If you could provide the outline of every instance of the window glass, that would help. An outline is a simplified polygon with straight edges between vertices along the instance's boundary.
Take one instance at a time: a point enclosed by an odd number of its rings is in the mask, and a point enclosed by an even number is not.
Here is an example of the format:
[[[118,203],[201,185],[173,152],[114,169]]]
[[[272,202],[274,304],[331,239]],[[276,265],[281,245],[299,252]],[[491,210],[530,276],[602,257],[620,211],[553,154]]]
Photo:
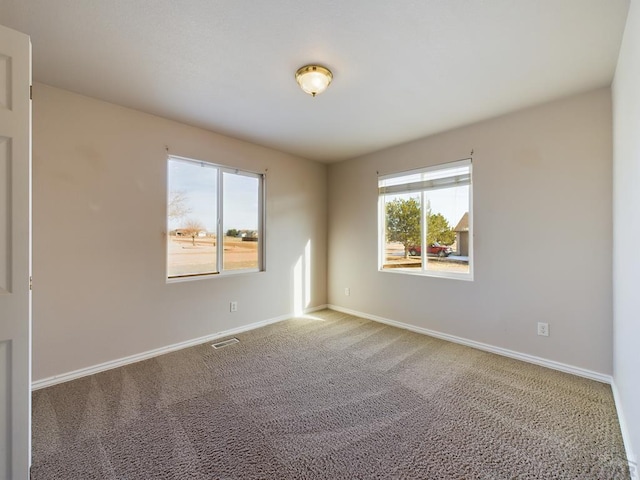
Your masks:
[[[379,189],[381,262],[381,270],[471,279],[472,268],[471,195],[471,160],[465,160],[444,165],[380,177],[378,185]]]
[[[169,163],[168,188],[168,248],[167,269],[169,277],[209,274],[218,272],[217,265],[217,250],[216,233],[218,221],[217,196],[218,169],[209,164],[171,159]]]
[[[225,270],[234,270],[252,268],[258,268],[259,256],[258,248],[260,216],[259,207],[259,181],[258,177],[233,174],[225,172],[223,176],[224,185],[223,190],[224,219],[223,228],[225,235],[223,240],[224,250],[223,258]]]
[[[168,190],[167,219],[168,226],[167,245],[167,277],[173,278],[208,275],[241,271],[258,271],[262,269],[262,232],[263,204],[262,197],[264,176],[227,167],[176,157],[168,157]]]

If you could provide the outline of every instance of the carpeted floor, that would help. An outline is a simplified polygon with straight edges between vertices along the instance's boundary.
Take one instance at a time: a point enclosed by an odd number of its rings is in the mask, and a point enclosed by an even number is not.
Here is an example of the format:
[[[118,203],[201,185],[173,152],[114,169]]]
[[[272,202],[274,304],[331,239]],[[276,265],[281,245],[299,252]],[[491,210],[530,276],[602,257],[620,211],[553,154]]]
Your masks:
[[[294,319],[238,335],[240,343],[217,350],[206,344],[33,392],[33,480],[243,479],[629,479],[611,389],[606,385],[332,311],[322,311],[304,318]]]

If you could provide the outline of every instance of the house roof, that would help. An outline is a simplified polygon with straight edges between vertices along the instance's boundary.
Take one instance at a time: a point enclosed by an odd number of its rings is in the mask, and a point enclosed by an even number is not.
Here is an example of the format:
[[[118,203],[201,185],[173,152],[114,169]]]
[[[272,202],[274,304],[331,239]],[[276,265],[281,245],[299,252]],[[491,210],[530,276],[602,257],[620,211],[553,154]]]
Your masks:
[[[468,212],[465,212],[456,226],[453,230],[456,232],[469,232]]]
[[[33,73],[36,81],[229,135],[300,156],[329,162],[345,159],[573,94],[611,85],[630,0],[462,0],[393,2],[386,0],[272,0],[268,2],[193,0],[81,0],[3,0],[0,4],[1,24],[31,35],[33,50]],[[313,99],[301,91],[293,78],[297,68],[309,63],[319,63],[333,70],[334,81],[326,92]]]

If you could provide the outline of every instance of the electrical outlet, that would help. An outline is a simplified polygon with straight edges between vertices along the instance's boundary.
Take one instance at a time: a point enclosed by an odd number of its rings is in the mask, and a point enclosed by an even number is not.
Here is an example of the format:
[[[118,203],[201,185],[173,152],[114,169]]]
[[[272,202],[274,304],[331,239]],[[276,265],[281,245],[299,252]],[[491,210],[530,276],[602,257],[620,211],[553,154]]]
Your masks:
[[[537,327],[537,334],[540,336],[549,336],[549,325],[548,323],[538,322]]]
[[[348,287],[346,287],[344,291],[346,296],[350,296],[350,288]]]
[[[230,312],[237,312],[238,310],[238,303],[237,301],[233,301],[231,302],[230,303]]]

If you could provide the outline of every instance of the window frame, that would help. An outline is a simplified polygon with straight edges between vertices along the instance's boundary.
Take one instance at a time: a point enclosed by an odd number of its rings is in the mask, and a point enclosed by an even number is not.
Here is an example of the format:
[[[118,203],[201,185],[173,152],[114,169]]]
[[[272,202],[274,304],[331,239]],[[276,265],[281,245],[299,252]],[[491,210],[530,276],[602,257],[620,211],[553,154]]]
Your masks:
[[[465,159],[433,165],[416,169],[385,174],[379,174],[377,178],[378,184],[378,272],[389,273],[470,281],[474,281],[473,220],[473,165],[472,158]],[[427,252],[426,211],[424,207],[426,194],[429,190],[437,188],[453,188],[456,184],[446,181],[438,182],[438,179],[431,181],[412,182],[414,188],[400,189],[391,187],[392,193],[416,193],[420,195],[421,217],[421,248],[422,264],[420,269],[413,270],[398,268],[384,268],[386,261],[386,208],[385,195],[390,192],[380,192],[384,187],[379,186],[382,181],[442,170],[446,170],[461,167],[468,167],[469,171],[468,175],[469,197],[468,213],[469,235],[469,250],[468,273],[440,271],[427,270]],[[441,187],[421,188],[417,186],[418,182],[424,185],[428,183],[435,185],[441,183]],[[453,176],[442,177],[448,179]],[[448,187],[446,183],[452,183]]]
[[[266,173],[253,171],[224,165],[208,161],[194,159],[177,155],[167,154],[166,207],[168,207],[170,195],[169,184],[169,168],[171,160],[214,168],[217,170],[216,175],[217,189],[216,196],[217,204],[216,213],[217,217],[216,234],[216,260],[217,272],[197,273],[169,276],[169,251],[168,247],[170,230],[168,208],[165,211],[167,243],[165,241],[165,279],[167,283],[174,283],[221,277],[258,273],[266,271],[266,234]],[[248,268],[229,270],[224,269],[224,178],[225,173],[250,177],[258,179],[258,223],[257,228],[258,240],[257,244],[258,264],[257,268]]]

